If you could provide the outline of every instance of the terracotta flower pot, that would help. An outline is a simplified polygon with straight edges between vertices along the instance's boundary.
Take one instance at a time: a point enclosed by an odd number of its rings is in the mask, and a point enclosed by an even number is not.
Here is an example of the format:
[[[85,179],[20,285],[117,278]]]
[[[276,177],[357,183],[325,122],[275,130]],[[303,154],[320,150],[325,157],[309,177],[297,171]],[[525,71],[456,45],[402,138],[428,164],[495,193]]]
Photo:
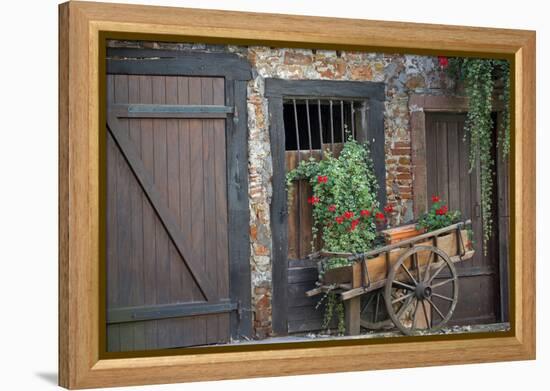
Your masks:
[[[411,224],[384,230],[382,232],[385,237],[387,244],[392,244],[424,233],[424,229],[418,230],[415,224]]]

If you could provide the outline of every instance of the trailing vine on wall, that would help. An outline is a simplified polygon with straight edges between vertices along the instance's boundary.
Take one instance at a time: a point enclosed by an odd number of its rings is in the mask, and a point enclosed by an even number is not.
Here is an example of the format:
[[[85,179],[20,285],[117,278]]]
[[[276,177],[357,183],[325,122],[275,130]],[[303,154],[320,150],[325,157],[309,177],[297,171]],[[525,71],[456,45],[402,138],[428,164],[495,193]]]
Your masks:
[[[493,233],[493,182],[495,175],[495,162],[493,156],[493,135],[494,123],[491,115],[493,111],[493,99],[495,95],[495,82],[502,81],[502,92],[497,98],[503,101],[502,119],[498,130],[497,145],[502,151],[503,158],[507,157],[510,147],[510,67],[508,61],[495,59],[463,58],[450,58],[440,57],[439,61],[442,68],[446,68],[450,75],[464,82],[465,90],[469,103],[467,116],[465,124],[465,136],[470,143],[469,167],[471,172],[479,161],[481,189],[481,214],[483,226],[483,242],[484,252],[487,253],[487,245]]]

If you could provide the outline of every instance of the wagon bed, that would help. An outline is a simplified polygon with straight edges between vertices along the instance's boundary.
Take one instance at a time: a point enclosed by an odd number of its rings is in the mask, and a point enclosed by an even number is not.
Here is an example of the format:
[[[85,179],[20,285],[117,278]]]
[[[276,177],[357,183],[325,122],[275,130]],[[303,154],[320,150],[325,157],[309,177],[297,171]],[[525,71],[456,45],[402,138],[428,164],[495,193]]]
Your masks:
[[[325,277],[318,282],[318,287],[306,292],[307,297],[329,292],[335,292],[345,304],[346,330],[348,334],[359,334],[360,327],[375,329],[394,325],[407,335],[412,334],[421,329],[437,330],[445,325],[453,314],[458,298],[458,279],[454,264],[471,258],[475,251],[469,247],[465,227],[472,223],[468,220],[359,254],[320,252],[312,254],[309,258],[321,260],[332,258],[344,258],[353,263],[349,266],[329,270],[330,278]],[[385,304],[385,313],[379,304],[382,299]],[[404,320],[404,315],[410,315],[410,319]]]

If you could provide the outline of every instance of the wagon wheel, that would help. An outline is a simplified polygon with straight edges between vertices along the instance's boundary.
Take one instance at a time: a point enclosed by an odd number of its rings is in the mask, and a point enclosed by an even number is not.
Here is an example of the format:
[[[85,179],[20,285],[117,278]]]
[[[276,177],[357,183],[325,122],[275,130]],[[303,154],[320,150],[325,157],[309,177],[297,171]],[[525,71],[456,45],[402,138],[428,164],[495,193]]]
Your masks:
[[[387,312],[384,296],[384,289],[382,288],[361,296],[361,302],[360,321],[361,327],[372,330],[376,330],[393,327],[392,321]],[[401,305],[397,312],[397,316],[401,316],[404,310],[406,310],[405,305]],[[394,294],[393,299],[397,298]]]
[[[415,246],[403,254],[393,266],[389,272],[384,290],[386,309],[395,326],[404,334],[410,335],[420,330],[436,331],[445,325],[451,317],[457,304],[458,294],[458,280],[456,270],[448,255],[438,248],[431,246]],[[433,282],[439,274],[447,277],[441,281]],[[423,326],[418,324],[420,316],[422,318]]]
[[[360,319],[361,327],[373,330],[377,330],[392,324],[385,307],[383,289],[379,289],[361,296],[361,304]]]

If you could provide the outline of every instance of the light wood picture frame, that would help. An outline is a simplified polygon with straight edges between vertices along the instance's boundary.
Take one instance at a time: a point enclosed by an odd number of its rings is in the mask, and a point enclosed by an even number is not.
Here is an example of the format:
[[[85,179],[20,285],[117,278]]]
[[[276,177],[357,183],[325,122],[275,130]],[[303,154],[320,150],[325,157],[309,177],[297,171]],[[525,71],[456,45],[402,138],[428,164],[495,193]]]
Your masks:
[[[534,359],[536,354],[535,311],[535,190],[535,32],[531,31],[282,15],[70,1],[59,6],[59,385],[71,389],[307,374]],[[511,331],[497,336],[481,334],[472,339],[456,336],[445,338],[433,337],[362,341],[357,340],[325,341],[307,345],[257,345],[247,348],[217,347],[210,350],[132,356],[103,354],[105,316],[101,302],[105,300],[105,279],[100,260],[104,241],[101,231],[105,205],[100,193],[102,172],[105,168],[100,134],[104,129],[106,115],[102,106],[105,48],[105,40],[110,38],[178,42],[198,42],[324,49],[411,53],[436,55],[494,57],[506,58],[511,62],[512,110],[512,143],[510,171],[510,317]]]

